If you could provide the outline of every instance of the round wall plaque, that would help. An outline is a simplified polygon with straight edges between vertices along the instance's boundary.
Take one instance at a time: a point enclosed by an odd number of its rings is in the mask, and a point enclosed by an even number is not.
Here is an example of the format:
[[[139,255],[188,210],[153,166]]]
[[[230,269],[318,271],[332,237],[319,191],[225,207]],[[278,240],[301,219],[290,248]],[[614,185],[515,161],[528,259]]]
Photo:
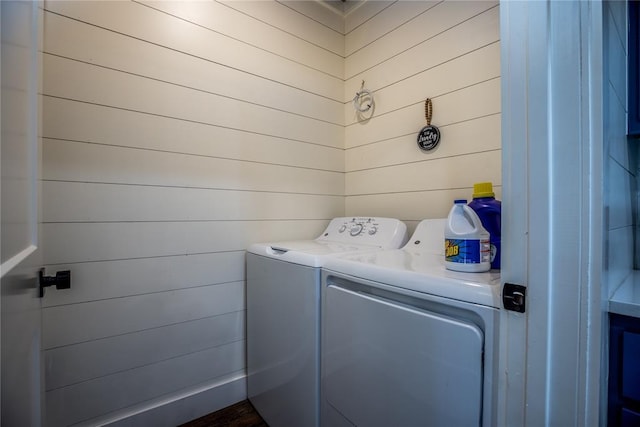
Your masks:
[[[429,125],[422,128],[417,138],[417,143],[420,149],[424,151],[428,151],[432,150],[436,148],[440,140],[440,133],[438,128],[434,126]]]
[[[425,102],[425,117],[427,122],[427,126],[423,127],[418,135],[417,139],[417,143],[420,149],[424,151],[428,151],[432,150],[437,147],[440,140],[440,133],[439,129],[435,126],[431,125],[432,109],[432,105],[431,101],[428,97]]]

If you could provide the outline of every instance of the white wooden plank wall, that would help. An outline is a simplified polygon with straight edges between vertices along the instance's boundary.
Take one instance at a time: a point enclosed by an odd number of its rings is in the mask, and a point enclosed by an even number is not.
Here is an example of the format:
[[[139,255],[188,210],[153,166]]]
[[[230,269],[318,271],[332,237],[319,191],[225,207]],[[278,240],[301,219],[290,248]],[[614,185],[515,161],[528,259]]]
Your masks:
[[[603,8],[604,58],[604,90],[605,148],[604,179],[605,218],[607,229],[605,268],[605,285],[602,297],[604,301],[608,300],[634,269],[633,253],[640,253],[634,250],[634,232],[634,212],[638,211],[637,200],[638,152],[637,143],[627,141],[626,128],[627,105],[626,100],[627,83],[626,68],[628,52],[626,32],[628,16],[626,2],[606,1]]]
[[[446,217],[454,198],[471,198],[473,182],[492,181],[499,198],[501,184],[499,5],[493,1],[434,1],[400,2],[368,2],[346,16],[345,59],[345,126],[346,215],[365,215],[397,217],[406,221],[411,229],[420,219]],[[424,115],[424,100],[431,97],[434,111],[432,123],[440,128],[442,138],[438,148],[428,153],[421,152],[416,143],[417,134],[426,123]],[[367,89],[374,91],[375,112],[369,121],[358,121],[351,101],[364,80]]]
[[[244,250],[250,242],[314,237],[332,217],[345,214],[399,217],[412,226],[421,219],[446,216],[453,198],[470,197],[473,182],[492,180],[500,197],[500,105],[498,2],[458,1],[368,1],[349,10],[344,19],[321,3],[288,1],[129,2],[76,2],[50,1],[45,3],[43,138],[43,230],[46,263],[50,271],[72,269],[73,290],[48,290],[43,303],[47,425],[134,423],[174,425],[244,398]],[[435,123],[442,132],[441,146],[429,153],[421,153],[414,140],[424,123],[424,98],[433,98]],[[374,115],[367,122],[358,122],[350,101],[363,80],[377,100]]]
[[[43,302],[43,341],[45,349],[46,425],[105,424],[119,420],[140,425],[176,425],[244,398],[244,249],[254,241],[309,238],[320,232],[330,218],[344,214],[344,41],[342,18],[322,8],[304,4],[301,11],[279,2],[75,2],[49,1],[45,3],[43,163],[43,237],[48,271],[72,269],[73,289],[61,291],[49,288]],[[149,417],[143,411],[164,406],[173,409]]]

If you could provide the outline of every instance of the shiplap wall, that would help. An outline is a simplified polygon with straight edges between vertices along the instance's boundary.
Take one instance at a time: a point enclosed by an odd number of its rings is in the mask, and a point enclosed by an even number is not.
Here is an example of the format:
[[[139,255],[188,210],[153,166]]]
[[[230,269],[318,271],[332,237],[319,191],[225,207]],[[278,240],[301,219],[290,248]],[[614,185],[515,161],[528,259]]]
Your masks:
[[[398,216],[412,226],[420,219],[446,216],[453,198],[470,197],[472,182],[492,180],[500,195],[499,10],[496,2],[414,2],[368,1],[348,12],[345,19],[317,2],[297,1],[119,2],[45,2],[43,198],[45,259],[49,270],[72,269],[73,291],[47,290],[43,314],[47,424],[53,426],[75,424],[174,425],[244,398],[244,250],[250,242],[314,237],[334,215]],[[444,137],[437,151],[420,153],[414,139],[424,123],[424,98],[433,98],[435,123]],[[350,101],[362,82],[375,93],[376,105],[372,119],[358,122]]]
[[[117,422],[121,425],[176,425],[245,398],[244,365],[244,250],[251,242],[315,237],[332,217],[344,215],[343,20],[319,5],[301,4],[302,11],[279,2],[210,2],[48,1],[44,5],[43,200],[45,261],[49,271],[72,269],[72,290],[48,289],[42,304],[47,426]]]
[[[406,221],[411,229],[420,219],[446,217],[455,198],[471,198],[473,182],[492,181],[500,198],[501,178],[499,7],[497,2],[471,1],[390,1],[386,2],[368,2],[347,16],[345,24],[345,127],[346,215],[367,215],[397,217]],[[441,130],[441,142],[435,150],[425,153],[418,148],[415,137],[425,124],[424,100],[431,97],[433,105],[433,123]],[[364,81],[365,87],[374,92],[375,110],[370,120],[359,120],[350,101]]]
[[[608,315],[609,301],[614,294],[627,279],[633,280],[633,270],[640,267],[640,225],[637,221],[640,201],[638,194],[640,171],[639,152],[636,141],[630,140],[626,137],[627,122],[627,76],[628,42],[627,38],[628,18],[627,1],[604,1],[602,5],[603,33],[603,142],[604,152],[603,161],[604,245],[603,249],[604,261],[600,296],[603,312],[601,325],[602,335],[602,346],[600,408],[607,408],[608,401],[609,345],[609,319]],[[607,411],[601,411],[600,420],[602,425],[607,425]]]
[[[606,251],[603,300],[607,301],[634,269],[634,213],[637,209],[637,194],[638,152],[635,141],[628,142],[626,135],[626,120],[627,110],[626,103],[627,83],[626,79],[627,47],[627,3],[619,1],[606,1],[603,8],[604,90],[604,147],[605,151],[604,180],[605,225],[607,232],[605,246]]]

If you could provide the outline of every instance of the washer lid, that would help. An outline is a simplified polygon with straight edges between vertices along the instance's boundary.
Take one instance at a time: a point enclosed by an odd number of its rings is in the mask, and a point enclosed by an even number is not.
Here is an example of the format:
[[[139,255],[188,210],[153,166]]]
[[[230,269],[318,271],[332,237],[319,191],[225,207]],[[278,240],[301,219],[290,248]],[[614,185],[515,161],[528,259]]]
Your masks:
[[[444,256],[431,253],[420,248],[411,248],[409,243],[405,248],[333,257],[325,262],[324,269],[333,271],[393,286],[429,294],[493,307],[500,308],[500,272],[472,273],[466,273],[447,270],[444,263]]]
[[[255,254],[293,263],[314,267],[321,267],[326,257],[356,252],[366,252],[385,249],[395,249],[401,247],[407,241],[407,227],[401,220],[390,218],[358,217],[341,217],[332,219],[322,234],[314,240],[304,240],[254,244],[249,247],[248,251]]]
[[[380,246],[368,245],[357,245],[345,243],[314,240],[303,240],[301,241],[289,241],[273,243],[265,243],[253,244],[248,248],[248,252],[259,255],[297,264],[313,267],[321,267],[329,257],[347,254],[357,252],[368,252],[380,250]]]

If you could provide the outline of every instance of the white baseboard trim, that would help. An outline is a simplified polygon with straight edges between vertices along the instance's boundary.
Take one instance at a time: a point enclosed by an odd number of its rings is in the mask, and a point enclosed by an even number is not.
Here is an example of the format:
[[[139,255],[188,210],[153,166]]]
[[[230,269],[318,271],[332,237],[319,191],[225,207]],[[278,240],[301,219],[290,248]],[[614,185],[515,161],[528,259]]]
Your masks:
[[[79,424],[78,426],[138,427],[142,426],[167,427],[173,427],[200,417],[246,399],[247,398],[246,373],[242,371],[233,373],[227,376],[210,381],[181,392],[149,401]]]

